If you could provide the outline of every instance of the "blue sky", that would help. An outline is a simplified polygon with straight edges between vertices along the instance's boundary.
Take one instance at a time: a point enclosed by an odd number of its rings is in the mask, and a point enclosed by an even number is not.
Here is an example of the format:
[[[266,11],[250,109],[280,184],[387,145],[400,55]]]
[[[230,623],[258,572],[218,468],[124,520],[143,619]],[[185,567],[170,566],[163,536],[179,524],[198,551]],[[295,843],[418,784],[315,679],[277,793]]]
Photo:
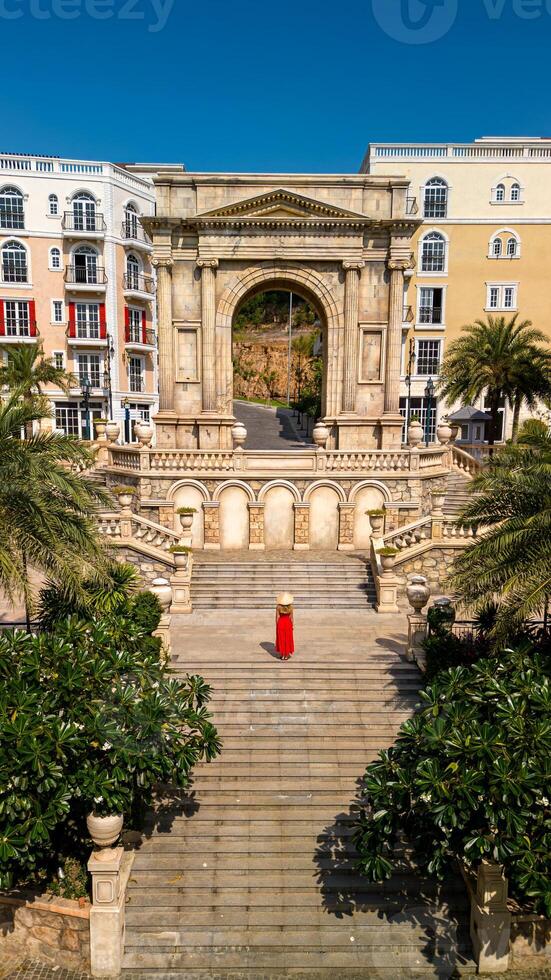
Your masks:
[[[550,101],[551,0],[281,0],[277,4],[241,0],[0,0],[0,40],[2,55],[2,150],[116,160],[183,161],[190,170],[357,172],[368,140],[470,140],[480,135],[551,135]],[[431,42],[430,33],[444,35]]]

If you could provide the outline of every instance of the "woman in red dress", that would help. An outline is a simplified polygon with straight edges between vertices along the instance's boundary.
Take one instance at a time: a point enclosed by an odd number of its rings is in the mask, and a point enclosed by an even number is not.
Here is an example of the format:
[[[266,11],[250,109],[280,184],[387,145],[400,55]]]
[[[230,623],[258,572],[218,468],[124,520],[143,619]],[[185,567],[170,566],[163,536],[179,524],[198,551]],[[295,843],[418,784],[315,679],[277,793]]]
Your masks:
[[[294,652],[293,617],[293,596],[289,593],[283,593],[277,596],[276,603],[276,651],[279,655],[281,660],[288,660]]]

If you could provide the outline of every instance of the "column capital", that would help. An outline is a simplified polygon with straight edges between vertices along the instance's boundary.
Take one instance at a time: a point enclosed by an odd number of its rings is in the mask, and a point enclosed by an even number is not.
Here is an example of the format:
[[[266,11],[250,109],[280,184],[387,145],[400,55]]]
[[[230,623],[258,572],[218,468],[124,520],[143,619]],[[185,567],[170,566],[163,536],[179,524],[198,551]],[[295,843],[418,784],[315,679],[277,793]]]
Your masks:
[[[156,268],[165,268],[169,270],[174,266],[174,260],[170,257],[153,257],[151,261],[152,261],[152,265]]]
[[[397,271],[404,272],[412,268],[412,264],[411,259],[394,259],[390,258],[387,264],[389,271]]]
[[[215,269],[218,267],[219,261],[217,258],[208,258],[210,259],[202,258],[197,258],[196,263],[197,267],[202,269],[207,268]]]
[[[365,261],[343,261],[342,265],[344,272],[355,271],[360,272],[365,266]]]

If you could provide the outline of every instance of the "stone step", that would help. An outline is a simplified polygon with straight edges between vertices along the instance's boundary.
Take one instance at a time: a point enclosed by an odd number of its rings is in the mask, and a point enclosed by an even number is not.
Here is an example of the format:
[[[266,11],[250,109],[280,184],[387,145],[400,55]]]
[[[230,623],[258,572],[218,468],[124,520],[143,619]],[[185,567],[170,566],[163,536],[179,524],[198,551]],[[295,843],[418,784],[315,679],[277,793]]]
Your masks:
[[[211,928],[147,928],[140,931],[141,945],[148,949],[170,946],[191,949],[212,946],[229,948],[247,945],[251,947],[298,948],[315,946],[317,942],[331,949],[350,949],[351,938],[339,928],[328,923],[312,930],[302,924],[298,926],[292,923],[289,916],[289,921],[281,926],[217,925]],[[405,947],[426,942],[442,945],[457,943],[457,930],[450,926],[427,928],[410,923],[387,924],[383,931],[380,925],[373,923],[364,925],[357,922],[353,926],[354,939],[357,943],[376,942],[379,947],[398,946]]]

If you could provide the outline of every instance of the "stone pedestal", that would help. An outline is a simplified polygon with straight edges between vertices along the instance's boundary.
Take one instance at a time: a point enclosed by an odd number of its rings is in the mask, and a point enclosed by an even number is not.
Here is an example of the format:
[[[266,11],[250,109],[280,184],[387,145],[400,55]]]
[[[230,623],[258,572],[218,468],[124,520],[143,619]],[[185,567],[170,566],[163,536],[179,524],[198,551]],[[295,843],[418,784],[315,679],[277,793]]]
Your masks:
[[[355,503],[344,503],[340,502],[338,506],[339,510],[339,534],[338,551],[354,551],[354,527]]]
[[[93,977],[113,978],[120,975],[124,945],[125,905],[125,893],[134,857],[131,852],[125,852],[121,846],[99,852],[94,851],[88,862],[88,870],[92,878],[92,907],[90,911],[90,948],[91,972]]]
[[[508,882],[499,866],[493,862],[483,860],[479,868],[475,893],[471,893],[471,908],[470,933],[479,974],[503,973],[508,969],[511,927],[511,915],[507,907]]]
[[[219,509],[220,505],[218,501],[204,501],[202,506],[204,511],[204,550],[220,550],[220,530]]]
[[[310,528],[310,503],[294,503],[294,542],[293,549],[299,551],[305,551],[309,550]]]
[[[249,514],[249,550],[256,551],[263,551],[265,548],[264,535],[264,502],[249,502],[248,506]]]
[[[181,568],[177,568],[175,573],[171,577],[170,582],[172,589],[172,601],[170,609],[170,614],[188,614],[192,612],[191,593],[192,560],[192,555],[188,553],[185,567]]]

